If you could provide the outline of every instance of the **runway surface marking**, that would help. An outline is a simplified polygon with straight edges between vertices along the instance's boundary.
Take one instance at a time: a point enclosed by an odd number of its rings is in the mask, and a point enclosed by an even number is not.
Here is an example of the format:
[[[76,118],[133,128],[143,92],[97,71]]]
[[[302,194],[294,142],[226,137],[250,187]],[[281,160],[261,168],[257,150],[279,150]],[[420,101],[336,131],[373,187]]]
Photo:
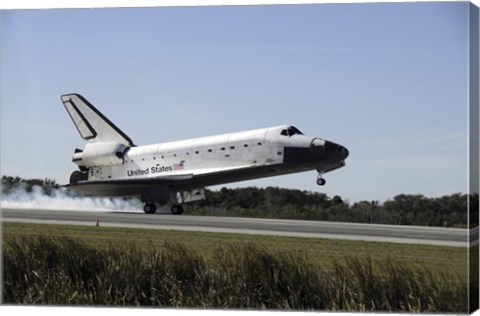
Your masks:
[[[95,226],[98,219],[101,226],[152,229],[194,231],[228,233],[255,234],[261,235],[320,238],[369,241],[376,242],[386,242],[464,247],[468,247],[468,241],[470,238],[470,244],[478,244],[478,227],[472,230],[453,228],[389,225],[313,221],[226,217],[198,216],[157,214],[149,215],[141,213],[87,211],[75,211],[20,209],[1,209],[1,215],[2,221]]]

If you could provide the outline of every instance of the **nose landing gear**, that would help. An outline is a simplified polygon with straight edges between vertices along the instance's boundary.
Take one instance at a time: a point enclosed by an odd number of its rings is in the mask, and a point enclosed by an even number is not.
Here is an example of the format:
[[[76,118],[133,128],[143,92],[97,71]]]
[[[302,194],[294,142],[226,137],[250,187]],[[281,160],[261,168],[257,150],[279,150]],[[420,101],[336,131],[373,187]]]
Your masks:
[[[323,178],[321,173],[319,173],[316,181],[317,185],[322,186],[326,184],[326,180]]]

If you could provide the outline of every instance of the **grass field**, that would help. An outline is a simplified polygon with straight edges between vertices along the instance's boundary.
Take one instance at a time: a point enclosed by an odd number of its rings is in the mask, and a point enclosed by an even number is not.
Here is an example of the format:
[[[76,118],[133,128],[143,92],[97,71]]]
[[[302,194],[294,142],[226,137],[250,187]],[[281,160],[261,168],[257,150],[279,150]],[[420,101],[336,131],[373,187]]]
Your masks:
[[[3,226],[3,245],[8,256],[5,261],[5,282],[4,297],[11,299],[11,303],[126,305],[184,306],[191,307],[316,309],[356,311],[360,310],[425,311],[466,312],[467,264],[467,248],[286,237],[115,228],[30,224],[5,222]],[[78,267],[81,278],[69,266],[78,261],[84,263]],[[109,271],[121,272],[122,285]],[[57,260],[60,267],[63,261],[68,273],[55,266]],[[44,287],[59,293],[46,295]],[[85,268],[92,265],[97,267],[96,273]],[[52,259],[49,267],[45,266],[45,257]],[[24,283],[25,278],[38,284]],[[57,285],[56,278],[64,280]],[[10,273],[19,275],[8,278]]]
[[[208,260],[218,247],[235,245],[240,246],[251,244],[261,245],[273,252],[298,253],[306,254],[313,264],[332,264],[346,257],[352,257],[384,259],[389,258],[397,262],[412,265],[422,265],[436,272],[454,272],[463,277],[467,277],[467,248],[372,242],[308,238],[267,236],[239,234],[175,231],[103,227],[33,224],[7,222],[3,224],[3,238],[13,236],[54,236],[69,237],[75,240],[82,241],[99,248],[115,245],[124,245],[131,242],[140,247],[149,247],[156,244],[160,245],[165,241],[174,241],[201,252]]]

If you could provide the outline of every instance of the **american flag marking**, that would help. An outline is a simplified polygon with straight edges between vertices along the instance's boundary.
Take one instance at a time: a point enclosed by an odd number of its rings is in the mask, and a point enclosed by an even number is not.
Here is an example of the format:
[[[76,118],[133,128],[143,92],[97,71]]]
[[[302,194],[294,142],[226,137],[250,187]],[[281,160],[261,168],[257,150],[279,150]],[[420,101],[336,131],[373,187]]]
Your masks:
[[[173,169],[174,171],[179,170],[183,170],[184,168],[184,162],[179,162],[181,163],[173,164]]]

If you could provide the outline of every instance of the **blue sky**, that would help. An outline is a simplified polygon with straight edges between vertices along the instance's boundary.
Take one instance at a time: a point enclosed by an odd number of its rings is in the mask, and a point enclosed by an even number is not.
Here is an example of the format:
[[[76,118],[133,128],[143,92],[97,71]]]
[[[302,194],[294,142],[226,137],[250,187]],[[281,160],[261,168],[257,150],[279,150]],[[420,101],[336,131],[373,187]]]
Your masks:
[[[345,145],[350,151],[346,167],[325,175],[328,185],[319,188],[315,183],[316,171],[233,184],[228,186],[276,186],[323,192],[353,201],[366,200],[384,201],[402,192],[435,196],[467,191],[468,131],[468,3],[337,4],[213,7],[36,10],[3,11],[1,34],[1,174],[55,179],[60,183],[67,183],[70,174],[76,167],[70,160],[74,150],[84,145],[60,101],[60,95],[73,92],[84,95],[139,145],[190,138],[285,124],[295,125],[306,134],[317,136]]]

